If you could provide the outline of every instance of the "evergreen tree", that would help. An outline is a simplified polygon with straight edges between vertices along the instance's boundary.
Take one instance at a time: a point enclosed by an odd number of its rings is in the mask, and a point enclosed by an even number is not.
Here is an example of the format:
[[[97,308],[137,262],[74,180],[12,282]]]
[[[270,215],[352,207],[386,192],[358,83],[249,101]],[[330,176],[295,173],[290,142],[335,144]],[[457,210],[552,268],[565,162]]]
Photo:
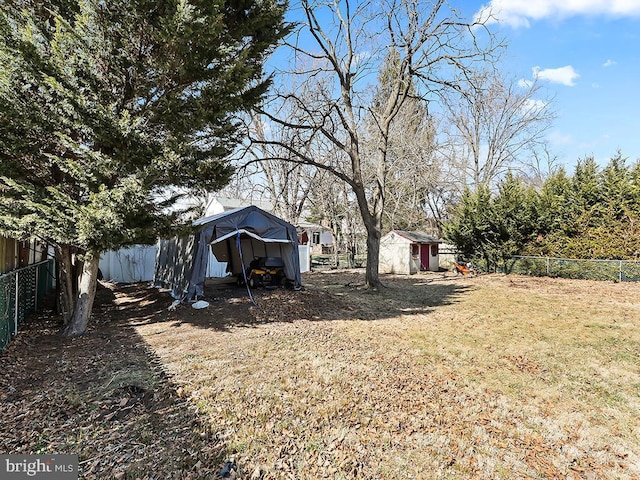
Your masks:
[[[595,258],[603,258],[620,259],[637,257],[637,253],[640,248],[640,238],[638,238],[638,221],[640,217],[638,207],[638,190],[633,177],[633,170],[626,165],[626,160],[619,150],[610,160],[600,174],[600,187],[602,194],[602,205],[600,209],[600,221],[597,227],[590,229],[582,240],[588,245],[590,255]]]
[[[531,189],[524,186],[521,180],[509,172],[500,183],[498,194],[493,203],[492,211],[495,218],[496,238],[495,246],[499,260],[505,267],[511,257],[521,253],[525,245],[532,241],[536,228],[536,224],[534,216],[534,202],[535,192]]]
[[[636,214],[640,214],[640,159],[630,168],[629,177],[628,195],[630,199],[630,207],[632,211]]]
[[[572,180],[571,204],[574,209],[573,213],[578,220],[579,224],[578,228],[583,229],[587,227],[597,226],[602,213],[601,211],[604,199],[600,180],[601,178],[598,170],[598,166],[593,157],[588,158],[578,161]]]
[[[268,87],[262,73],[263,60],[288,29],[283,22],[285,5],[279,1],[203,2],[192,4],[184,0],[82,1],[59,0],[51,2],[2,2],[0,6],[0,231],[18,238],[37,237],[55,246],[63,281],[62,307],[68,335],[84,333],[95,293],[100,252],[152,238],[173,220],[166,212],[167,204],[157,201],[159,189],[170,186],[215,189],[227,183],[232,170],[224,160],[239,141],[234,114],[257,103]],[[75,286],[72,258],[76,253],[83,262],[80,283]]]
[[[635,192],[633,186],[633,181],[631,171],[626,165],[626,160],[618,150],[616,155],[612,157],[609,163],[603,170],[600,176],[603,205],[603,214],[607,223],[611,221],[624,221],[629,215],[633,209],[633,204],[638,200],[634,196]]]
[[[572,179],[567,174],[564,168],[560,168],[547,179],[533,200],[533,220],[536,228],[535,237],[526,248],[525,253],[533,255],[554,256],[559,256],[561,251],[565,250],[567,236],[571,236],[575,228],[574,219],[574,211],[571,194]]]
[[[536,214],[539,221],[538,238],[526,248],[526,253],[548,256],[571,258],[616,259],[628,259],[637,258],[640,247],[640,239],[638,235],[640,223],[639,194],[640,190],[636,178],[638,167],[630,168],[619,151],[610,161],[604,169],[600,170],[592,158],[578,162],[573,178],[569,178],[561,170],[546,181],[539,194],[536,203]]]
[[[494,196],[486,189],[479,189],[474,193],[466,192],[456,212],[455,218],[446,228],[447,238],[468,258],[483,258],[489,270],[506,263],[512,255],[525,254],[569,258],[600,259],[636,259],[640,257],[640,162],[630,169],[622,155],[619,151],[601,171],[592,158],[578,162],[573,176],[569,177],[562,168],[550,176],[539,191],[525,188],[519,179],[507,174]]]
[[[473,193],[467,188],[463,193],[461,200],[454,213],[453,219],[444,226],[444,232],[446,240],[456,245],[458,252],[466,260],[480,259],[484,261],[486,270],[495,270],[498,258],[497,248],[499,235],[496,223],[496,214],[492,196],[488,186],[481,185]]]

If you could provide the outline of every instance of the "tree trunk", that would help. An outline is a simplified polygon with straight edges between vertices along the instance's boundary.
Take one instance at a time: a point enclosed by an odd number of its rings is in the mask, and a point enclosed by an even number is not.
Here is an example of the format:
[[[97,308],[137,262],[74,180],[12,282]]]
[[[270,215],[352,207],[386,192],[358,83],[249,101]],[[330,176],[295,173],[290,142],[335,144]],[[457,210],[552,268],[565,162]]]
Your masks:
[[[374,206],[374,213],[370,213],[365,191],[361,184],[352,187],[355,194],[364,224],[367,231],[367,255],[365,275],[366,277],[366,287],[373,290],[378,290],[381,285],[379,278],[379,259],[380,241],[382,234],[382,214],[384,202],[384,198],[382,194],[382,190],[378,190],[377,198],[372,202]]]
[[[381,226],[379,222],[375,222],[375,218],[374,221],[365,225],[367,230],[367,250],[366,273],[366,287],[375,290],[377,290],[381,285],[379,278],[379,256],[381,233]]]
[[[336,265],[338,265],[339,254],[340,248],[343,243],[342,238],[341,228],[337,227],[337,222],[332,222],[332,232],[334,240],[334,249],[336,257]],[[347,258],[347,267],[352,268],[354,267]]]
[[[82,273],[78,288],[78,293],[73,314],[69,323],[63,333],[64,335],[69,336],[81,335],[85,333],[94,302],[96,290],[100,255],[96,253],[90,252],[85,255],[85,260],[83,263]]]
[[[56,248],[56,253],[58,268],[59,295],[58,302],[63,321],[63,325],[68,325],[71,319],[75,306],[75,302],[77,294],[77,284],[71,249],[70,245],[63,245]]]
[[[339,238],[336,229],[333,229],[332,234],[333,232],[333,240],[334,256],[336,268],[340,268],[339,261],[339,255],[338,242]]]

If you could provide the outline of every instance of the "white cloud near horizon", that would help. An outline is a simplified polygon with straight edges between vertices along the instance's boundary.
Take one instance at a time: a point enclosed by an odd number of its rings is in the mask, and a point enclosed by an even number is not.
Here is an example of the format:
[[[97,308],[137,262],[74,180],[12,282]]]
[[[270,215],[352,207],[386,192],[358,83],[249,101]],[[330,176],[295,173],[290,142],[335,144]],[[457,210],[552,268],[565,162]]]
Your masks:
[[[577,16],[595,16],[602,15],[614,17],[640,17],[640,2],[636,0],[574,0],[562,2],[555,0],[490,0],[488,4],[483,5],[475,15],[476,20],[488,23],[503,23],[515,28],[528,28],[533,20],[539,20],[547,18],[554,20]]]
[[[571,65],[566,66],[553,69],[541,69],[537,66],[533,68],[533,77],[539,79],[568,86],[575,86],[575,80],[580,76]]]
[[[607,59],[606,62],[604,62],[602,66],[606,68],[609,67],[616,65],[617,62],[613,61],[615,60]]]

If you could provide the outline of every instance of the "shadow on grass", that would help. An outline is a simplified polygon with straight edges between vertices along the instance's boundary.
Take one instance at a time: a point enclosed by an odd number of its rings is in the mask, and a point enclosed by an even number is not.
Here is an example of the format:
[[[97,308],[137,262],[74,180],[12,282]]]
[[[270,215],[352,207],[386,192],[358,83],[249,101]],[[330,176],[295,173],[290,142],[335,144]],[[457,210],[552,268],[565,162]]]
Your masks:
[[[167,310],[173,300],[167,292],[152,288],[149,284],[107,285],[99,288],[88,333],[76,338],[61,337],[59,319],[50,312],[43,312],[25,322],[23,329],[2,355],[3,368],[0,374],[0,398],[4,413],[0,434],[0,443],[7,454],[37,454],[56,453],[79,454],[82,479],[116,478],[164,478],[187,479],[215,478],[230,455],[225,440],[224,426],[211,425],[183,395],[166,372],[160,360],[136,331],[136,326],[166,321],[178,334],[181,323],[224,331],[236,327],[254,327],[263,323],[362,319],[373,321],[405,315],[427,315],[438,306],[454,303],[473,286],[472,282],[451,281],[437,276],[382,277],[385,287],[374,293],[364,288],[362,273],[313,273],[304,276],[305,290],[261,289],[251,291],[255,304],[250,299],[247,290],[227,282],[211,281],[206,285],[205,296],[211,305],[199,311],[184,304],[174,311]]]
[[[261,324],[277,322],[292,322],[300,320],[325,321],[358,319],[371,321],[410,315],[427,315],[439,306],[455,303],[473,287],[473,282],[439,274],[420,274],[412,276],[380,276],[384,286],[378,292],[365,288],[364,273],[351,271],[330,273],[312,273],[303,275],[304,290],[295,291],[282,288],[250,290],[250,295],[246,287],[239,287],[229,279],[207,280],[204,299],[209,302],[209,307],[198,311],[187,305],[181,305],[172,313],[157,311],[155,316],[147,318],[147,322],[170,321],[177,327],[186,323],[202,328],[209,328],[225,331],[233,327],[254,327]],[[147,292],[140,299],[156,297],[159,305],[167,308],[172,300],[168,293],[159,292],[155,293]]]
[[[157,357],[137,334],[133,326],[138,321],[161,318],[167,308],[159,308],[158,291],[137,286],[122,287],[127,294],[106,288],[98,290],[90,331],[81,337],[67,338],[57,335],[60,327],[58,318],[46,311],[27,320],[23,329],[1,356],[3,366],[0,376],[0,398],[3,411],[3,421],[0,427],[0,443],[5,454],[79,454],[81,479],[126,478],[163,478],[188,479],[215,478],[228,457],[225,443],[212,425],[200,418],[194,406],[184,399]]]

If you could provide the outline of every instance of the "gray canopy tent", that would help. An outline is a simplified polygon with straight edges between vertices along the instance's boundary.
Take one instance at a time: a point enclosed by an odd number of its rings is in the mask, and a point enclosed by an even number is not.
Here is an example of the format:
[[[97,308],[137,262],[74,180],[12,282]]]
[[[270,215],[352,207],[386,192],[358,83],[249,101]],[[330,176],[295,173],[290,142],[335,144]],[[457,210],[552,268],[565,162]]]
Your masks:
[[[160,241],[155,266],[154,284],[171,289],[174,297],[185,300],[191,300],[203,295],[203,290],[209,256],[212,252],[219,262],[228,262],[227,271],[235,275],[240,275],[247,268],[254,257],[280,257],[283,261],[285,275],[288,281],[297,287],[301,285],[301,279],[296,228],[289,223],[255,206],[247,206],[193,221],[194,232],[189,235]]]

